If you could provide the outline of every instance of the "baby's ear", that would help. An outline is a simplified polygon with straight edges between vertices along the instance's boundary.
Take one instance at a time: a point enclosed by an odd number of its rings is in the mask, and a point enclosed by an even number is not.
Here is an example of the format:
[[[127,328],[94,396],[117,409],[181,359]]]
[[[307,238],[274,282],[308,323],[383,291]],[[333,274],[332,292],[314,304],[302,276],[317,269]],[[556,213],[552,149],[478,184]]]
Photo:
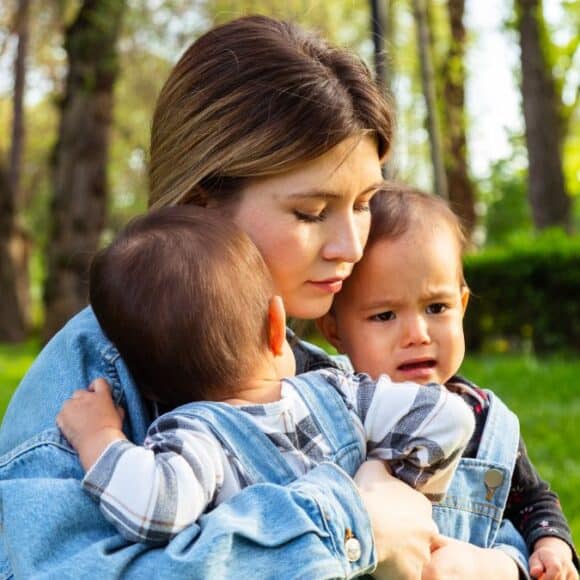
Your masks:
[[[316,320],[315,322],[318,329],[327,341],[339,352],[343,352],[342,343],[338,330],[336,318],[335,314],[331,311]]]
[[[283,347],[286,340],[286,318],[284,305],[281,297],[276,295],[271,298],[268,309],[268,322],[269,326],[268,337],[268,345],[270,350],[274,356],[281,356],[283,353]]]
[[[465,284],[461,289],[461,301],[463,310],[463,314],[465,314],[467,306],[469,301],[470,293],[469,289]]]

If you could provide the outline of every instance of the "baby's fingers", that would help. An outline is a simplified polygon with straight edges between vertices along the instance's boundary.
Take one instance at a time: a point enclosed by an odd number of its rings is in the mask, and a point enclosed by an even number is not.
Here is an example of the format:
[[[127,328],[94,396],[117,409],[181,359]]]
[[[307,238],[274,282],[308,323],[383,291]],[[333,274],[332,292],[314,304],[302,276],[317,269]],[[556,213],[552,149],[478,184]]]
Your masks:
[[[545,570],[542,560],[538,552],[534,552],[531,556],[529,561],[530,573],[532,577],[538,579],[541,577]]]

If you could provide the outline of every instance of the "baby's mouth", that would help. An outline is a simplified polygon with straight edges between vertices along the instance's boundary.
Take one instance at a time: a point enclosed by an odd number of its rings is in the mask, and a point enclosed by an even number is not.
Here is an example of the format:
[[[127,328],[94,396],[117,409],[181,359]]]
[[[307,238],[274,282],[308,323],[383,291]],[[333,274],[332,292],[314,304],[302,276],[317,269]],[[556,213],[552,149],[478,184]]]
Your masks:
[[[435,359],[427,359],[429,360],[414,361],[406,362],[398,366],[396,370],[403,371],[411,371],[421,369],[429,369],[435,367],[436,363]]]

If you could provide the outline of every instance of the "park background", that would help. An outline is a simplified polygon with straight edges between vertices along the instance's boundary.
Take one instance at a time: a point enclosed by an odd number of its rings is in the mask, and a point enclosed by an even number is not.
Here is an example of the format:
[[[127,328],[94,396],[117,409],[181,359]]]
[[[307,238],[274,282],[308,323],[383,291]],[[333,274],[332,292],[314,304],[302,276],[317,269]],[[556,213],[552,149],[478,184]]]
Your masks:
[[[466,261],[466,276],[473,293],[466,322],[469,355],[461,371],[481,386],[494,389],[518,413],[530,456],[539,470],[559,494],[577,543],[580,539],[580,399],[577,386],[580,379],[580,183],[580,49],[580,1],[561,0],[97,0],[9,0],[0,5],[0,418],[17,384],[44,343],[87,301],[86,271],[92,255],[132,216],[146,210],[148,138],[154,100],[169,70],[186,46],[213,25],[246,14],[261,13],[294,20],[357,52],[374,72],[378,83],[391,95],[398,122],[396,145],[387,165],[387,174],[448,198],[470,234],[471,249]]]

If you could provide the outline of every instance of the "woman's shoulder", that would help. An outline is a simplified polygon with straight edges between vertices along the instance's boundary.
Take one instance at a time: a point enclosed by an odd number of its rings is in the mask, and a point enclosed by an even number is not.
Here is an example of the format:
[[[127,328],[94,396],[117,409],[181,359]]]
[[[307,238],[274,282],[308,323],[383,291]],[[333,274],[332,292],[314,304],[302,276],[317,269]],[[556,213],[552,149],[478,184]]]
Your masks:
[[[91,309],[86,308],[71,319],[45,346],[28,371],[14,394],[6,411],[0,432],[0,454],[15,447],[31,437],[55,426],[55,418],[63,403],[76,389],[86,389],[95,378],[102,377],[111,385],[115,400],[119,403],[123,398],[127,405],[138,403],[140,399],[133,381],[116,348],[104,335]]]

